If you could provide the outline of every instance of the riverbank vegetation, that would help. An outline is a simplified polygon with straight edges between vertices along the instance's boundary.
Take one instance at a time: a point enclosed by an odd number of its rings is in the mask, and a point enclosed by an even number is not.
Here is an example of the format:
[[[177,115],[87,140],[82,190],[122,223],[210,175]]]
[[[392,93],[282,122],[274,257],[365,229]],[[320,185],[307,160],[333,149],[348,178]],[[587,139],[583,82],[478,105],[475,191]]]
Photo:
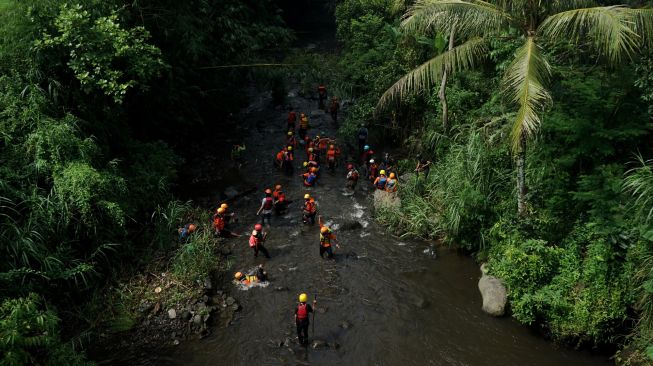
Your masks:
[[[415,237],[438,239],[474,253],[509,287],[512,315],[523,324],[542,326],[553,339],[578,346],[625,345],[629,348],[616,359],[623,363],[651,362],[646,353],[653,355],[651,311],[652,266],[651,185],[651,92],[651,10],[632,10],[612,1],[598,1],[596,11],[574,10],[579,2],[548,2],[546,6],[528,8],[531,2],[509,1],[474,2],[418,1],[416,6],[402,2],[345,0],[337,6],[338,37],[344,48],[338,66],[347,96],[356,100],[341,131],[348,133],[364,122],[376,129],[376,142],[395,152],[402,161],[401,210],[377,212],[379,220],[392,229]],[[426,154],[433,163],[427,180],[413,175],[416,153]],[[523,8],[535,15],[528,21],[519,22]],[[624,5],[641,6],[642,1]],[[447,79],[442,90],[443,72]]]
[[[49,0],[25,1],[1,0],[0,11],[0,365],[36,364],[71,365],[87,363],[78,350],[100,332],[129,328],[129,309],[111,308],[117,282],[162,256],[172,259],[163,266],[181,283],[192,287],[219,263],[213,238],[201,230],[180,248],[177,243],[177,228],[192,219],[208,223],[208,218],[195,213],[191,206],[176,203],[171,193],[184,183],[184,161],[196,153],[194,141],[204,148],[203,136],[219,137],[230,113],[237,111],[246,100],[244,79],[249,75],[248,70],[234,67],[219,69],[213,67],[257,62],[275,48],[287,44],[292,34],[285,28],[274,2],[208,1],[79,1]]]

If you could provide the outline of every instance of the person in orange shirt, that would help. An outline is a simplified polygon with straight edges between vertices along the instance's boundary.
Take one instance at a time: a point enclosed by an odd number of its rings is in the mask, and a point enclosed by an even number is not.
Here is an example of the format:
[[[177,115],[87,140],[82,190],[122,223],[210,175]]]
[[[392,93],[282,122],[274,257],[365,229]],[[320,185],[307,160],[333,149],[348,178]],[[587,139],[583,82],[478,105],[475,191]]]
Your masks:
[[[328,259],[332,259],[334,258],[332,245],[335,244],[337,248],[340,248],[336,236],[328,225],[323,225],[321,215],[318,220],[320,228],[320,257],[323,258],[325,253]]]
[[[330,145],[328,150],[326,153],[328,169],[332,171],[336,170],[335,169],[337,152],[335,147],[334,145]]]
[[[314,200],[309,194],[305,194],[304,198],[305,200],[302,213],[303,219],[303,224],[311,223],[313,226],[315,222],[315,218],[317,211],[317,205]]]

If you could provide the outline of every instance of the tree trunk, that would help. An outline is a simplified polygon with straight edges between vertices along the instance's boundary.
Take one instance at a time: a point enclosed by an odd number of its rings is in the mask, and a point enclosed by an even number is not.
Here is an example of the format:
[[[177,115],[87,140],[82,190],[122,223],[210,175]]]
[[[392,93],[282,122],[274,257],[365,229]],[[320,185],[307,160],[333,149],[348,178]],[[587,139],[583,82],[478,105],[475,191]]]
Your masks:
[[[442,108],[442,121],[445,135],[449,129],[448,112],[448,106],[446,96],[446,87],[448,76],[446,68],[443,72],[442,80],[439,92],[438,94]],[[454,46],[455,28],[456,26],[455,23],[453,24],[449,38],[448,50],[451,51]]]
[[[526,136],[522,133],[519,144],[519,149],[517,157],[517,168],[518,200],[518,213],[520,217],[525,216],[527,212],[526,201],[526,195],[527,191],[525,179],[526,151]]]

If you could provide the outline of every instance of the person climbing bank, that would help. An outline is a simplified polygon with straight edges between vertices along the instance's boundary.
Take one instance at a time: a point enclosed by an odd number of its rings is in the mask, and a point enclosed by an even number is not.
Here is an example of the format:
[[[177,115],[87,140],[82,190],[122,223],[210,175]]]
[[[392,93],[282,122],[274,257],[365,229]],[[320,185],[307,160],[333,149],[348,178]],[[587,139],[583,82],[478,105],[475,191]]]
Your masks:
[[[379,175],[374,181],[373,184],[377,190],[385,190],[387,185],[387,181],[386,172],[385,170],[380,170]]]
[[[299,344],[307,346],[308,344],[309,314],[314,312],[314,309],[317,303],[316,299],[313,302],[313,306],[307,304],[308,298],[307,294],[303,293],[298,298],[299,302],[296,307],[294,315],[296,324],[298,338]]]

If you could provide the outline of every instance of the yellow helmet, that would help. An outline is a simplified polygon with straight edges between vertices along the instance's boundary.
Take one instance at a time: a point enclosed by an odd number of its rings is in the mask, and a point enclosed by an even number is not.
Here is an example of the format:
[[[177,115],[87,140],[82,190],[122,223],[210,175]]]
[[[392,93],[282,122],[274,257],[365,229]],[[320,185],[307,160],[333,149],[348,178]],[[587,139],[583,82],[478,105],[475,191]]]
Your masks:
[[[219,214],[223,214],[225,211],[225,209],[221,207],[217,210],[218,215]]]
[[[305,293],[303,293],[299,295],[299,302],[305,303],[306,301],[307,303],[308,297],[306,293]]]
[[[243,276],[241,272],[236,272],[234,276],[234,277],[236,280],[240,280],[242,277]]]
[[[389,178],[394,179],[396,177],[395,173],[390,173]]]
[[[293,134],[293,132],[292,131],[288,131],[287,135],[290,136],[294,135]]]
[[[308,149],[309,152],[313,152],[314,150],[312,147]]]
[[[304,197],[304,199],[310,199],[310,194],[305,194]]]
[[[382,170],[378,173],[381,175],[385,175],[386,173],[386,171],[384,170]]]
[[[305,167],[309,166],[308,165],[308,162],[304,162],[303,165]]]
[[[288,151],[292,151],[293,149],[293,147],[292,146],[288,146]]]

